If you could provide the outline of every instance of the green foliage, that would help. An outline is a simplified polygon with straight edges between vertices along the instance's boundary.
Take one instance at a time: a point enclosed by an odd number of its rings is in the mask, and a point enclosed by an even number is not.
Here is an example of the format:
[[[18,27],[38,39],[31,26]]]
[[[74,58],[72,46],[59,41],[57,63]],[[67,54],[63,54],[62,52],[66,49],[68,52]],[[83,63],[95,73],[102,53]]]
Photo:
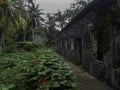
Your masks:
[[[0,88],[2,88],[2,90],[76,90],[76,78],[72,71],[71,72],[71,68],[65,63],[63,58],[56,54],[54,50],[44,48],[46,49],[40,49],[33,53],[33,52],[15,53],[5,55],[0,57]],[[4,87],[8,89],[3,89]]]
[[[46,17],[47,19],[46,23],[46,27],[47,33],[46,31],[46,36],[48,40],[46,44],[51,46],[52,45],[54,44],[54,40],[58,32],[59,32],[56,28],[56,23],[57,23],[55,19],[56,16],[53,14],[48,13]]]
[[[9,90],[15,86],[11,84],[9,85],[5,85],[1,84],[0,86],[0,90]]]
[[[18,42],[16,43],[18,48],[21,49],[25,50],[26,51],[35,51],[36,47],[36,45],[32,42]]]
[[[20,51],[24,51],[22,52],[27,51],[35,51],[36,49],[36,45],[34,43],[30,42],[15,42],[17,43],[12,42],[8,44],[3,48],[2,52],[3,54],[10,53],[14,53]]]
[[[2,54],[7,53],[13,53],[17,51],[16,44],[11,44],[9,45],[4,47],[2,51],[4,53]]]

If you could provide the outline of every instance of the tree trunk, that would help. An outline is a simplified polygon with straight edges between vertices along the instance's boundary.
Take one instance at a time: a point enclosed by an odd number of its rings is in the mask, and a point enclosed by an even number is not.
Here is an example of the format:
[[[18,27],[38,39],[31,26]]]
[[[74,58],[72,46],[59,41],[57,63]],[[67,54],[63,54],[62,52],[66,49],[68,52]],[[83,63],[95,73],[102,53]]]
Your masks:
[[[0,30],[0,55],[2,51],[2,35]]]
[[[26,41],[26,29],[24,32],[24,41]]]
[[[32,31],[32,40],[34,43],[34,28]]]
[[[34,26],[32,29],[32,42],[34,42],[35,30]]]
[[[5,45],[5,36],[3,32],[2,33],[2,44],[3,48]]]
[[[5,43],[4,42],[4,34],[2,30],[0,30],[0,55],[2,53],[2,49]]]

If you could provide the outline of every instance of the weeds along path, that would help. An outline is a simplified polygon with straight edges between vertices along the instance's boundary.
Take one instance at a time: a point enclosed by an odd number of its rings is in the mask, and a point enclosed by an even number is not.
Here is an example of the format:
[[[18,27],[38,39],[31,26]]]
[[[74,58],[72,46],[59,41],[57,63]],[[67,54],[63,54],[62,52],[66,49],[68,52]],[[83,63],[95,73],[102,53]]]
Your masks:
[[[77,90],[76,85],[77,87],[77,83],[76,78],[70,67],[65,62],[63,58],[57,54],[56,53],[53,49],[47,48],[43,48],[45,49],[40,49],[33,52],[23,52],[11,53],[0,56],[0,89],[2,90],[6,89],[4,90]]]

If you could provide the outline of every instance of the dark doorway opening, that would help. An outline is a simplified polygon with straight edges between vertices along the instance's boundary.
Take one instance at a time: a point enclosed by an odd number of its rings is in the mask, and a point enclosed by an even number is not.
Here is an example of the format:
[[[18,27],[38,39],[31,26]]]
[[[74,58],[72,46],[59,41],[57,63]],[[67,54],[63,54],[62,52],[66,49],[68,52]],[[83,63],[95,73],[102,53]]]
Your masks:
[[[115,61],[114,59],[115,66],[116,68],[120,67],[120,25],[119,23],[116,27],[115,33],[114,37],[115,35]]]
[[[103,30],[101,29],[100,28],[97,32],[97,60],[102,61],[103,61],[103,55],[104,50],[103,47],[104,49],[103,45],[104,47],[104,43],[103,40],[104,42],[103,37]]]
[[[79,65],[81,64],[82,54],[81,56],[82,52],[82,49],[81,38],[77,38],[77,43],[76,47],[77,55],[77,60],[76,64]]]

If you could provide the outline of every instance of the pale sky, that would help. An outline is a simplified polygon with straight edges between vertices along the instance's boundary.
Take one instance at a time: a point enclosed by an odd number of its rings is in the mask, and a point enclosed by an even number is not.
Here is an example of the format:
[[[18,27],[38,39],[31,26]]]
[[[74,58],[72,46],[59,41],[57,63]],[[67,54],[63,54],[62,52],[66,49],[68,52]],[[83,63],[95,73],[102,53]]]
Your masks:
[[[36,0],[36,2],[40,4],[40,8],[45,10],[42,12],[47,13],[52,13],[57,12],[58,8],[60,11],[66,10],[64,9],[69,8],[71,3],[75,1],[73,0]]]

